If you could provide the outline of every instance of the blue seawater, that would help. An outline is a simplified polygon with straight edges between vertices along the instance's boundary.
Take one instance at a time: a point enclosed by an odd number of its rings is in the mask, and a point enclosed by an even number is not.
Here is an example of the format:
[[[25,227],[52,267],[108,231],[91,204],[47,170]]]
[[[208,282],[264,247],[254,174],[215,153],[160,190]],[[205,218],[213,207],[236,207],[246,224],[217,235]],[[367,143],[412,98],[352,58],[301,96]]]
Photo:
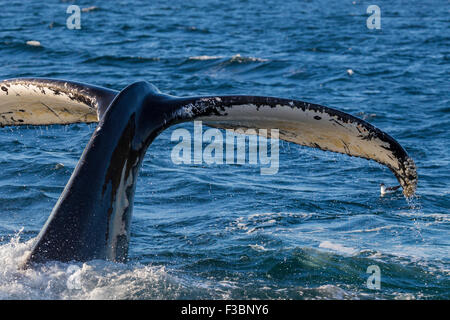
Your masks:
[[[408,202],[399,192],[380,198],[379,183],[397,184],[392,172],[378,163],[280,142],[280,166],[277,175],[261,175],[258,165],[175,165],[169,156],[176,143],[170,140],[174,130],[181,127],[193,132],[192,123],[170,128],[158,137],[147,152],[136,191],[129,260],[126,264],[98,261],[71,264],[51,262],[24,271],[17,268],[48,217],[96,126],[92,124],[32,127],[5,127],[0,129],[0,299],[450,299],[450,195],[449,146],[450,112],[449,49],[450,37],[449,2],[440,0],[418,1],[297,1],[293,0],[117,1],[0,1],[0,19],[0,78],[27,77],[49,77],[79,81],[120,90],[134,81],[147,80],[165,92],[176,95],[225,94],[250,94],[295,98],[336,108],[364,119],[395,137],[416,162],[419,176],[417,196]],[[67,9],[72,3],[81,7],[81,29],[67,29]],[[377,4],[381,11],[381,29],[367,29],[367,6]],[[367,285],[369,265],[380,267],[380,290]],[[25,44],[31,40],[40,42],[40,47]]]

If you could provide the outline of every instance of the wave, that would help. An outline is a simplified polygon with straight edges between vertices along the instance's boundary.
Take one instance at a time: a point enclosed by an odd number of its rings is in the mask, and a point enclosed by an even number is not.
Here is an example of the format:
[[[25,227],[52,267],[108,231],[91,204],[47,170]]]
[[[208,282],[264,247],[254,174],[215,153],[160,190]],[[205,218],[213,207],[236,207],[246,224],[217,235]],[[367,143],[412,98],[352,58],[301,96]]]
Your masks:
[[[235,54],[237,55],[233,55],[229,60],[231,62],[245,63],[248,62],[266,62],[270,60],[261,58],[248,56],[242,56],[239,54]]]
[[[159,61],[162,59],[159,57],[152,57],[130,56],[123,56],[105,55],[101,55],[103,56],[98,56],[86,58],[83,62],[86,63],[108,63],[115,62],[119,63],[123,62],[134,63],[139,63],[150,62]]]
[[[236,63],[240,64],[245,63],[264,62],[268,62],[269,60],[267,59],[249,56],[241,56],[241,54],[237,54],[230,56],[211,55],[213,56],[208,55],[192,56],[188,58],[188,61],[200,61],[219,60],[223,64],[231,64]]]
[[[253,299],[369,299],[376,298],[417,299],[433,297],[444,298],[449,295],[445,289],[450,273],[448,269],[422,261],[412,261],[371,251],[358,251],[326,240],[318,247],[331,249],[331,252],[310,248],[270,249],[258,244],[241,247],[233,247],[226,251],[232,254],[236,249],[241,256],[238,260],[230,259],[222,254],[214,258],[212,252],[192,256],[196,260],[191,264],[183,264],[182,267],[160,265],[153,263],[145,265],[137,261],[131,261],[126,264],[95,260],[83,263],[79,262],[68,263],[50,262],[25,270],[18,268],[29,253],[34,240],[21,241],[22,229],[8,241],[0,246],[0,299]],[[376,292],[369,290],[366,286],[367,277],[366,272],[367,266],[376,264],[380,266],[382,276],[381,281],[382,291]],[[320,277],[312,276],[320,271]]]
[[[137,264],[128,265],[103,261],[92,261],[85,263],[69,263],[51,262],[33,267],[25,270],[18,268],[23,262],[30,251],[34,239],[24,242],[20,242],[20,231],[7,243],[0,247],[0,255],[2,263],[0,267],[0,299],[139,299],[178,299],[183,293],[183,283],[176,278],[172,276],[161,266],[148,266]]]

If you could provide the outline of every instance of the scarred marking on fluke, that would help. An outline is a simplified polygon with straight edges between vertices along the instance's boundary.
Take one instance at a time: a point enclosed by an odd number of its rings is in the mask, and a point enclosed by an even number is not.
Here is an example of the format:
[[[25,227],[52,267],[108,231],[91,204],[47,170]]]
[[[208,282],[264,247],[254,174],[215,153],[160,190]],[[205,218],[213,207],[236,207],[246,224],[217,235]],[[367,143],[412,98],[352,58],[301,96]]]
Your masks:
[[[99,118],[99,113],[103,112],[112,100],[115,95],[115,91],[91,86],[59,80],[41,79],[19,79],[5,80],[0,82],[0,112],[7,111],[15,111],[26,104],[28,112],[24,117],[23,122],[17,120],[17,115],[12,118],[0,119],[0,125],[12,125],[31,124],[35,125],[62,124],[80,122],[97,122]]]

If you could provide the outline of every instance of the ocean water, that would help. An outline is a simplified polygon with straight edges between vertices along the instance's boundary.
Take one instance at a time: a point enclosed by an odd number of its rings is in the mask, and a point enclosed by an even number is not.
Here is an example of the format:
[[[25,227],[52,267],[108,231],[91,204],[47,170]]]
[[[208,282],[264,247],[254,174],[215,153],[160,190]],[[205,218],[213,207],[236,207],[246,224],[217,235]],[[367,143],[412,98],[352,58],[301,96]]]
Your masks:
[[[169,156],[176,143],[171,141],[172,131],[181,127],[193,132],[193,124],[183,124],[164,131],[149,148],[138,180],[132,223],[129,261],[123,264],[101,261],[78,263],[49,262],[24,271],[18,268],[61,193],[96,125],[82,125],[0,128],[0,299],[450,299],[450,208],[449,133],[450,125],[449,80],[450,36],[449,3],[445,1],[277,1],[273,0],[185,1],[48,1],[44,2],[0,1],[0,79],[26,76],[68,79],[120,90],[134,81],[147,80],[164,92],[176,95],[225,94],[265,95],[294,98],[333,107],[364,119],[395,137],[417,163],[419,178],[417,196],[407,201],[400,192],[380,197],[378,183],[397,184],[392,172],[374,162],[280,142],[279,173],[262,176],[258,165],[175,165]],[[67,29],[67,7],[72,4],[89,9],[81,11],[81,30]],[[368,29],[366,8],[374,3],[381,8],[381,29]],[[375,265],[380,269],[380,289],[368,287],[369,267]],[[26,41],[40,41],[40,46],[27,45]]]

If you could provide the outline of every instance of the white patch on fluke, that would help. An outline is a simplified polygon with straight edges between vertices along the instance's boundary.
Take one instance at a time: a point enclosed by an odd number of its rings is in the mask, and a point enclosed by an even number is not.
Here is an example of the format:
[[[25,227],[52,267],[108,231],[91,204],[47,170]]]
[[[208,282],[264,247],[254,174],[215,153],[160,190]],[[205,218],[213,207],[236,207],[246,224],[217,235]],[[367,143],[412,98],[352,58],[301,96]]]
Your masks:
[[[389,165],[395,169],[399,169],[399,164],[389,150],[390,144],[375,137],[370,137],[370,132],[356,122],[344,122],[337,116],[307,108],[304,110],[294,107],[289,103],[285,105],[277,105],[273,107],[266,105],[257,106],[253,104],[234,105],[225,109],[220,115],[212,115],[197,118],[204,121],[210,126],[229,129],[238,128],[279,129],[280,139],[307,146],[317,147],[323,150],[332,151],[374,160]]]
[[[95,97],[88,97],[83,91],[68,88],[67,84],[62,85],[59,83],[53,86],[49,83],[41,83],[30,81],[6,81],[0,82],[0,125],[19,125],[26,124],[33,125],[66,124],[80,122],[98,122],[97,110],[97,103]],[[76,97],[84,95],[86,101],[91,101],[93,105],[88,105]]]

